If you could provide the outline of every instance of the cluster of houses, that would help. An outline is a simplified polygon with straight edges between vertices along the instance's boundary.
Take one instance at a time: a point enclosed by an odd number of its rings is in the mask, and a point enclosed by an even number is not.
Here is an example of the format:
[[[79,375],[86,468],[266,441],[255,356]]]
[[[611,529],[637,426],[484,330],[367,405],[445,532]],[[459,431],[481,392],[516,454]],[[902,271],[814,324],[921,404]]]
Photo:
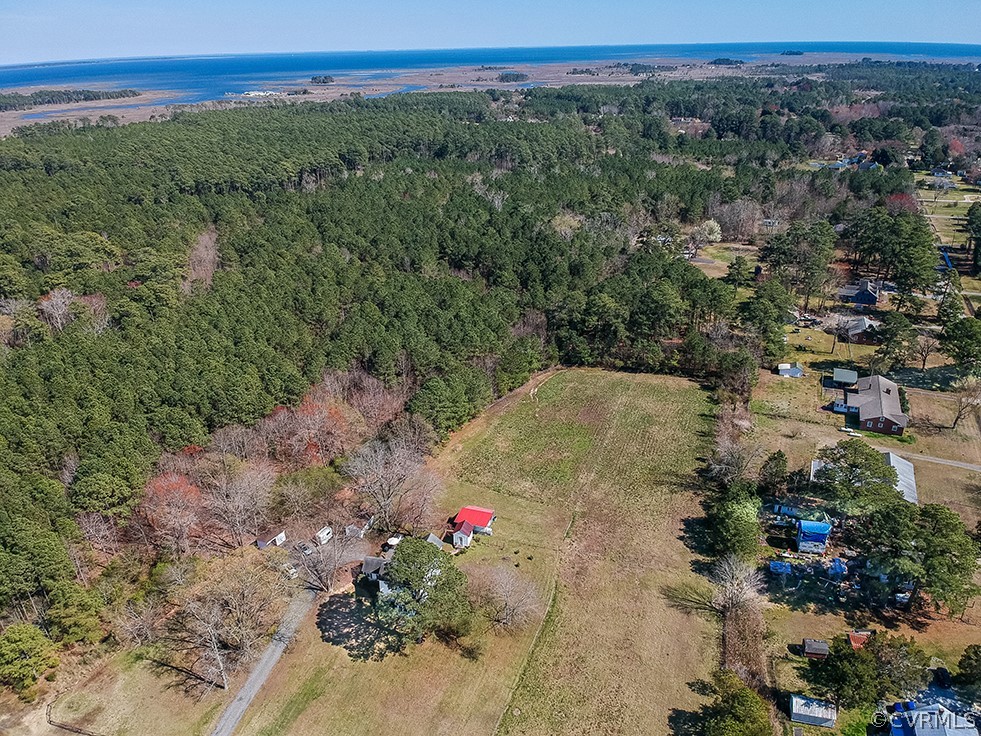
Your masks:
[[[492,525],[496,518],[494,510],[475,506],[465,506],[460,509],[450,522],[443,537],[431,532],[425,537],[425,541],[431,544],[440,551],[444,551],[444,538],[449,538],[455,550],[462,550],[472,546],[475,535],[493,535]],[[378,584],[380,594],[384,596],[393,592],[385,577],[386,568],[393,558],[395,549],[403,539],[403,535],[395,535],[387,540],[382,556],[366,556],[361,565],[361,574],[368,580]]]
[[[907,700],[894,703],[881,708],[873,719],[873,724],[882,733],[887,733],[892,736],[977,736],[978,732],[976,718],[970,714],[952,711],[941,703],[922,704]],[[792,723],[835,729],[839,709],[832,703],[798,694],[791,694],[789,705],[789,711]],[[828,641],[805,638],[801,645],[801,652],[806,659],[821,661],[831,656]],[[853,630],[846,635],[850,646],[855,650],[861,650],[874,635],[872,630]]]
[[[821,168],[836,171],[843,171],[847,169],[862,171],[869,171],[880,170],[883,168],[881,164],[871,160],[868,151],[861,151],[850,157],[844,157],[834,163],[821,165]]]

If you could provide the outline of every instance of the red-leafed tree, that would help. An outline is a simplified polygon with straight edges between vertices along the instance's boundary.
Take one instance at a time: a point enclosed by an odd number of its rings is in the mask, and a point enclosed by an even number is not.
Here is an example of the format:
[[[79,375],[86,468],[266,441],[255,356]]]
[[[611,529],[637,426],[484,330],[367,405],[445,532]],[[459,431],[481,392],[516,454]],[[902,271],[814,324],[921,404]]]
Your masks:
[[[168,472],[157,476],[149,481],[140,509],[151,530],[154,543],[178,556],[188,555],[193,540],[200,534],[203,515],[203,501],[201,491],[187,476],[172,472]]]

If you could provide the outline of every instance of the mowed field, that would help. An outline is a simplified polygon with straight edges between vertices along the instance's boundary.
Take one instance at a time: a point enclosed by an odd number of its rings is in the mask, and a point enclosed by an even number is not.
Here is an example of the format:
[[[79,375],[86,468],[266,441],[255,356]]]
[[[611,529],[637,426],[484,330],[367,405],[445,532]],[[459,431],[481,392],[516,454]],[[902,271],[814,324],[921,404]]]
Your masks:
[[[433,464],[448,486],[440,507],[445,519],[464,503],[492,506],[496,511],[495,531],[458,559],[462,568],[485,564],[512,566],[538,583],[544,600],[551,603],[546,616],[519,635],[481,634],[482,656],[475,661],[437,642],[427,642],[402,655],[363,660],[352,647],[328,643],[336,617],[320,612],[321,631],[311,618],[247,715],[238,732],[247,736],[410,733],[447,734],[536,734],[669,733],[671,719],[703,702],[687,684],[707,677],[717,662],[715,625],[670,608],[661,593],[662,587],[692,577],[693,558],[681,539],[684,521],[701,513],[689,486],[711,429],[711,410],[703,390],[677,378],[618,374],[591,369],[558,372],[509,396],[452,438]]]

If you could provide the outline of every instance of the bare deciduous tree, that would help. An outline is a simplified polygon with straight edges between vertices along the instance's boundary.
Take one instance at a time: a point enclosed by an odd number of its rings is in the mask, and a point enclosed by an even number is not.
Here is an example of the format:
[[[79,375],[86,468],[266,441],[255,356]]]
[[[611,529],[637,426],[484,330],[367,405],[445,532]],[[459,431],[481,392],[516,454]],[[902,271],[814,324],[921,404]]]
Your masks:
[[[751,446],[731,437],[721,437],[717,440],[715,452],[707,465],[707,473],[709,477],[727,486],[746,477],[750,467],[761,454],[761,448],[757,445]]]
[[[713,605],[718,612],[724,615],[737,609],[749,607],[760,602],[763,585],[762,575],[756,567],[731,554],[721,558],[713,565],[710,575],[710,579],[715,589]]]
[[[79,529],[85,539],[94,548],[106,555],[114,555],[118,549],[118,532],[115,521],[111,518],[95,512],[87,512],[79,515],[76,519]]]
[[[541,614],[543,605],[541,596],[534,582],[520,577],[511,567],[496,567],[492,568],[477,568],[469,573],[471,596],[474,604],[485,612],[493,626],[508,631],[517,630],[525,626]]]
[[[304,570],[304,577],[309,584],[327,593],[331,593],[337,585],[346,566],[362,556],[358,554],[358,539],[342,534],[335,534],[327,543],[316,546],[311,554],[302,556],[301,563]]]
[[[970,376],[958,380],[953,386],[957,404],[955,416],[951,428],[956,429],[960,422],[967,417],[978,413],[981,408],[981,378]]]
[[[138,601],[128,601],[113,619],[114,628],[120,638],[130,643],[134,646],[143,646],[153,642],[156,634],[155,627],[162,614],[161,605],[153,599],[145,599]]]
[[[940,348],[940,341],[938,337],[932,334],[924,334],[919,336],[913,347],[913,352],[921,360],[921,370],[925,371],[929,357],[938,352]]]
[[[267,521],[273,486],[276,476],[274,468],[266,463],[253,463],[230,467],[223,465],[215,468],[205,487],[208,505],[214,521],[228,532],[238,547],[257,536]]]
[[[212,560],[204,577],[189,588],[178,592],[174,614],[169,617],[162,641],[175,664],[207,686],[227,688],[230,676],[238,666],[254,657],[259,651],[266,634],[277,619],[287,588],[283,577],[275,568],[277,556],[261,554],[256,551],[254,555]]]
[[[344,473],[357,481],[357,490],[371,505],[374,516],[374,527],[386,530],[395,530],[409,526],[412,521],[422,519],[430,501],[438,487],[438,479],[430,473],[424,472],[422,456],[411,441],[401,436],[394,436],[385,441],[378,440],[368,443],[355,453],[344,466]]]
[[[75,318],[70,310],[76,296],[70,291],[62,286],[53,290],[38,302],[38,313],[40,317],[52,330],[59,331],[63,329]]]

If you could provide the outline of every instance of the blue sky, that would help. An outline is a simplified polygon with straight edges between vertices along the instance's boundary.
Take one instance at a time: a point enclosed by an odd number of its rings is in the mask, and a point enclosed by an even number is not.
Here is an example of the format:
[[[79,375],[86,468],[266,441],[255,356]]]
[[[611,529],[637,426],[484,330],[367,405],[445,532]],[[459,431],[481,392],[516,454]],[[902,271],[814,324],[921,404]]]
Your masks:
[[[514,46],[751,41],[864,40],[977,43],[981,18],[981,0],[354,0],[0,0],[0,64],[47,60],[177,54]]]

